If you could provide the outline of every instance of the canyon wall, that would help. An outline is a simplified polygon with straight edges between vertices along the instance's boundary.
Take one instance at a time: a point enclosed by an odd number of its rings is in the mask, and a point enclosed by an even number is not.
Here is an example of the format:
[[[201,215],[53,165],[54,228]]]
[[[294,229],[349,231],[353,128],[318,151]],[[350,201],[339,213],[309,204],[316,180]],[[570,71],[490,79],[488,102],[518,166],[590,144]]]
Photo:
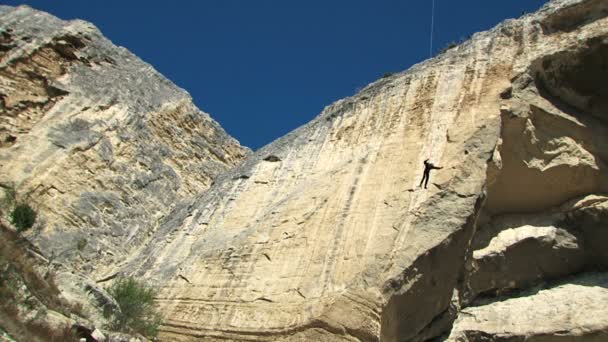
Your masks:
[[[488,341],[602,341],[608,333],[608,315],[604,304],[608,298],[608,112],[608,3],[603,0],[553,0],[535,13],[504,23],[403,72],[380,79],[353,96],[327,106],[317,118],[251,155],[192,105],[188,96],[124,49],[114,47],[89,24],[80,21],[64,22],[25,7],[0,7],[3,30],[1,45],[2,140],[0,176],[3,184],[13,185],[37,204],[46,220],[30,237],[47,253],[64,253],[64,259],[105,285],[116,275],[134,275],[161,290],[156,302],[164,317],[160,338],[164,341]],[[443,169],[432,171],[428,189],[418,187],[426,158]],[[85,235],[89,242],[81,252],[73,245]]]
[[[167,315],[161,333],[166,340],[347,341],[422,341],[439,338],[458,340],[544,341],[551,338],[596,340],[608,332],[606,309],[589,301],[606,297],[606,276],[605,271],[608,175],[606,171],[608,126],[606,95],[608,32],[606,1],[552,1],[536,13],[506,22],[406,71],[374,82],[357,94],[328,106],[316,119],[251,155],[242,165],[222,175],[211,188],[161,226],[147,249],[126,266],[124,271],[145,278],[162,289],[158,304]],[[418,187],[425,158],[444,168],[432,171],[428,190]]]
[[[0,183],[2,187],[15,189],[19,200],[31,204],[39,213],[39,223],[28,234],[50,259],[68,261],[79,270],[95,278],[110,272],[145,244],[166,215],[186,199],[207,189],[217,175],[239,163],[251,151],[242,147],[205,113],[196,108],[188,94],[124,48],[115,46],[91,24],[80,20],[64,21],[26,6],[14,7],[0,6]]]

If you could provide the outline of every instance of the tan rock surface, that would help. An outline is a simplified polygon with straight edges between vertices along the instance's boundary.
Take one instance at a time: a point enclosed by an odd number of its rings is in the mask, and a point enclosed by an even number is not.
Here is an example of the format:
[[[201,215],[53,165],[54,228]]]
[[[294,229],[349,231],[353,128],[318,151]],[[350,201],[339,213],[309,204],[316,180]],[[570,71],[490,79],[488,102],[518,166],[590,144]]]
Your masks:
[[[528,341],[532,342],[567,341],[592,341],[596,342],[605,341],[608,337],[608,314],[606,304],[608,300],[608,277],[606,273],[579,276],[564,283],[556,284],[547,288],[539,288],[529,292],[523,293],[521,297],[509,298],[503,300],[471,307],[462,310],[447,341]]]
[[[608,28],[601,1],[554,1],[538,13],[506,22],[437,57],[400,74],[376,82],[354,96],[329,105],[315,120],[254,154],[242,166],[230,172],[186,210],[178,211],[159,229],[153,241],[125,270],[149,279],[161,288],[160,306],[167,316],[161,333],[165,340],[320,340],[401,341],[430,339],[448,331],[465,287],[466,260],[473,256],[469,244],[480,219],[507,213],[532,213],[548,209],[584,194],[607,192],[606,151],[607,127],[604,114],[594,112],[602,93],[591,93],[573,109],[570,98],[555,99],[569,82],[572,95],[585,91],[570,79],[568,68],[588,74],[607,72],[602,63]],[[445,169],[432,172],[429,190],[416,189],[422,174],[422,161],[428,158]],[[579,20],[579,25],[563,29],[560,17]]]
[[[466,281],[469,300],[479,296],[497,295],[518,289],[522,289],[543,281],[558,278],[583,271],[591,261],[594,252],[580,232],[563,228],[564,213],[560,211],[543,213],[499,216],[478,229],[471,246],[473,250]]]
[[[558,297],[586,285],[576,281],[549,290],[513,301],[512,310],[497,302],[484,312],[478,294],[497,296],[582,271],[608,268],[607,200],[608,125],[607,112],[608,9],[604,0],[557,0],[518,20],[509,20],[410,70],[376,81],[357,94],[326,107],[316,119],[246,158],[240,166],[223,173],[245,153],[231,138],[217,138],[202,156],[205,177],[189,179],[187,170],[198,166],[190,134],[225,137],[220,127],[191,107],[188,97],[172,86],[136,95],[133,82],[126,81],[120,90],[130,95],[111,102],[112,91],[76,104],[66,101],[80,93],[69,85],[89,83],[102,90],[109,81],[94,72],[107,62],[93,51],[116,48],[101,44],[89,50],[75,42],[62,43],[51,35],[42,46],[68,45],[68,77],[61,76],[52,83],[69,95],[30,81],[18,82],[40,96],[27,100],[42,104],[34,107],[16,106],[24,92],[6,85],[0,88],[11,100],[7,109],[6,131],[21,125],[25,133],[2,149],[0,175],[27,189],[35,189],[34,198],[59,196],[63,201],[40,201],[51,222],[68,222],[70,227],[96,227],[89,239],[94,257],[84,263],[97,275],[132,274],[160,288],[159,307],[165,316],[160,339],[168,341],[214,340],[259,341],[423,341],[448,335],[455,319],[452,337],[470,330],[466,312],[517,314],[527,304]],[[580,315],[570,321],[568,307],[577,301],[586,306],[591,295],[604,296],[602,288],[558,304],[548,337],[558,336],[560,323],[573,331],[591,326],[605,333],[596,305],[589,306],[593,316]],[[73,242],[67,231],[49,224],[38,240],[49,251]],[[82,38],[100,34],[81,22],[66,23],[50,21]],[[424,159],[444,167],[431,173],[429,190],[418,189]],[[0,9],[5,17],[27,14],[28,9]],[[532,272],[510,275],[533,257]],[[5,79],[21,78],[19,69],[4,67]],[[544,265],[558,265],[565,257],[573,263],[546,273]],[[206,189],[215,174],[215,184],[190,201],[186,196]],[[144,84],[160,77],[148,67]],[[37,125],[20,124],[21,116],[36,118]],[[55,121],[67,108],[76,118]],[[81,49],[91,66],[79,65]],[[484,322],[510,322],[486,316]],[[96,188],[93,194],[79,192],[84,188]],[[135,57],[118,48],[128,60]]]
[[[125,49],[114,46],[91,24],[77,20],[67,22],[25,6],[15,7],[1,6],[0,11],[1,36],[0,66],[0,184],[4,187],[14,186],[21,200],[29,202],[40,212],[38,231],[29,233],[52,259],[69,260],[89,276],[98,277],[111,271],[129,255],[143,245],[168,213],[184,199],[205,190],[219,173],[239,163],[248,151],[227,135],[215,121],[195,107],[189,95]]]

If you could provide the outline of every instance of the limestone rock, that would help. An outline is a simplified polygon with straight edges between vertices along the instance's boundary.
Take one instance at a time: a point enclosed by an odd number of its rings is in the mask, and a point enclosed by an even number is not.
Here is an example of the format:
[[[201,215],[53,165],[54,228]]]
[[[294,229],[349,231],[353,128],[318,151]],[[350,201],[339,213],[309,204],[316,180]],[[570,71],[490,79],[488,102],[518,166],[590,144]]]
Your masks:
[[[490,31],[474,35],[471,40],[409,70],[375,82],[357,94],[326,107],[317,118],[247,158],[243,164],[221,176],[212,187],[185,208],[174,211],[149,244],[124,268],[124,272],[146,278],[160,288],[159,308],[167,315],[160,334],[165,340],[221,340],[418,341],[434,338],[448,331],[455,316],[466,304],[474,247],[470,244],[480,227],[500,216],[543,213],[577,197],[608,192],[607,153],[608,127],[603,109],[603,90],[593,91],[581,79],[591,74],[593,87],[601,88],[608,73],[604,65],[608,34],[604,1],[559,0],[548,3],[540,12],[504,22]],[[586,267],[582,243],[589,239],[576,234],[573,224],[538,226],[523,221],[514,232],[489,236],[496,241],[484,252],[478,252],[477,267],[487,269],[486,261],[497,256],[510,273],[522,267],[519,251],[539,260],[538,267],[519,280],[516,274],[504,273],[495,279],[479,281],[478,291],[504,287],[515,281],[525,287],[551,277],[561,277]],[[416,188],[422,175],[422,162],[428,158],[445,169],[432,172],[428,191]],[[538,271],[549,264],[556,269]]]
[[[529,287],[545,281],[555,279],[596,267],[599,263],[608,267],[597,255],[602,249],[598,245],[608,242],[602,235],[602,227],[589,228],[588,234],[583,234],[581,228],[566,219],[601,206],[606,200],[604,196],[591,195],[546,211],[533,214],[514,214],[498,216],[478,228],[471,244],[472,255],[467,276],[467,300],[471,300],[480,295],[495,295]]]
[[[7,79],[26,78],[38,58],[60,60],[36,72],[50,81],[24,80],[4,85],[7,136],[0,174],[24,189],[36,189],[31,198],[58,198],[39,202],[50,222],[36,241],[47,250],[68,250],[86,227],[92,228],[80,256],[99,282],[111,281],[120,274],[137,276],[160,289],[157,304],[165,316],[160,335],[162,341],[424,341],[444,336],[458,340],[569,340],[605,334],[605,272],[567,279],[579,271],[605,271],[608,176],[608,128],[605,80],[608,76],[608,11],[604,0],[554,0],[535,13],[507,21],[434,58],[373,83],[355,95],[327,106],[317,118],[244,159],[243,163],[231,169],[246,153],[209,118],[193,108],[187,96],[123,49],[112,46],[90,25],[80,22],[65,23],[43,14],[31,17],[32,9],[0,7],[1,18],[18,18],[20,23],[3,37],[2,70]],[[431,173],[429,190],[418,189],[424,159],[444,167]],[[31,22],[43,28],[29,43],[14,39]],[[28,55],[25,65],[6,62],[16,53]],[[201,178],[191,177],[190,168],[203,170]],[[131,77],[137,65],[142,82]],[[28,95],[10,84],[31,89]],[[66,121],[62,113],[75,113],[79,112]]]
[[[113,270],[133,252],[142,246],[170,211],[183,200],[208,188],[217,175],[239,163],[249,151],[228,135],[215,121],[195,107],[189,95],[124,48],[115,46],[91,24],[80,20],[64,21],[26,6],[13,7],[0,6],[0,185],[15,187],[22,200],[29,202],[41,213],[38,231],[30,234],[48,256],[56,260],[68,260],[90,276],[100,278]]]
[[[530,225],[505,230],[492,240],[488,247],[473,252],[473,268],[471,276],[470,285],[475,293],[479,293],[491,290],[501,291],[518,288],[525,288],[538,281],[575,273],[583,269],[585,262],[585,254],[577,238],[565,230],[551,226],[545,227],[535,227]]]
[[[590,195],[583,198],[574,200],[569,203],[565,204],[563,208],[566,212],[566,217],[565,222],[572,227],[583,236],[586,242],[588,250],[592,253],[590,260],[595,266],[601,268],[608,267],[608,249],[605,247],[608,246],[608,197],[599,195]]]
[[[92,332],[91,337],[93,338],[98,342],[102,342],[106,341],[106,336],[98,329],[96,329]]]
[[[104,312],[114,312],[118,306],[115,300],[102,288],[96,283],[82,275],[66,271],[60,271],[55,274],[55,281],[58,287],[61,291],[62,296],[68,300],[73,305],[79,305],[82,309],[83,314],[98,326],[102,326],[111,322],[104,316]]]
[[[463,309],[455,323],[450,335],[446,340],[459,342],[470,341],[528,341],[532,342],[545,341],[605,341],[608,330],[608,309],[605,304],[608,300],[608,274],[604,273],[582,275],[561,283],[555,284],[547,288],[538,288],[522,294],[518,297],[508,298]]]

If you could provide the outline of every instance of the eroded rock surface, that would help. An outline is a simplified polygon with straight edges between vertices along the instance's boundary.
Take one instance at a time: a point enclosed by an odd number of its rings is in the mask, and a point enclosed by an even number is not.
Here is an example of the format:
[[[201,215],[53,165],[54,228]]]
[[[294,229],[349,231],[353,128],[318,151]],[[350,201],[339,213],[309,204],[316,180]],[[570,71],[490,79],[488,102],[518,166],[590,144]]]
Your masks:
[[[603,249],[597,246],[602,243],[608,243],[606,239],[601,237],[603,229],[596,227],[589,229],[594,231],[586,234],[574,225],[568,216],[580,215],[596,205],[600,206],[607,199],[603,196],[591,195],[571,203],[567,203],[560,207],[533,214],[512,214],[493,217],[491,221],[479,227],[471,245],[473,252],[470,261],[467,283],[469,300],[478,296],[498,295],[519,289],[523,289],[544,281],[558,278],[593,268],[599,264],[608,265],[597,256]]]
[[[597,342],[606,341],[608,328],[608,310],[605,304],[608,300],[608,273],[580,275],[565,282],[551,285],[545,288],[536,288],[523,293],[518,297],[507,298],[466,308],[461,311],[447,341],[502,341],[506,342],[525,341],[535,342],[562,341],[590,341]]]
[[[97,279],[112,271],[146,242],[166,215],[184,199],[207,189],[217,175],[239,163],[249,151],[242,147],[206,114],[196,108],[188,94],[124,48],[113,45],[91,24],[80,20],[64,21],[25,6],[16,7],[0,6],[0,184],[5,187],[15,187],[20,199],[33,205],[41,214],[37,231],[29,233],[48,256],[56,260],[67,260],[89,276]]]
[[[139,79],[128,78],[130,63],[143,64],[125,51],[106,44],[97,31],[81,22],[64,23],[39,13],[59,33],[47,36],[43,56],[64,56],[54,70],[37,70],[46,80],[18,81],[37,95],[26,95],[8,82],[3,87],[7,136],[1,152],[6,155],[2,173],[24,188],[34,189],[33,198],[57,198],[40,202],[51,222],[67,222],[65,227],[96,227],[86,244],[101,256],[87,261],[92,269],[109,271],[103,279],[110,281],[117,272],[136,276],[159,288],[158,306],[165,315],[160,338],[169,341],[423,341],[445,338],[462,341],[499,340],[573,341],[600,338],[608,333],[603,309],[608,240],[608,124],[605,81],[608,77],[608,13],[605,0],[553,0],[536,13],[507,21],[430,60],[373,83],[354,96],[332,103],[313,121],[247,157],[242,164],[223,173],[246,153],[210,119],[193,108],[187,96],[148,68]],[[5,79],[27,78],[35,64],[10,64],[11,51],[33,51],[15,48],[21,41],[17,26],[0,40]],[[69,230],[50,223],[38,243],[52,249],[70,244]],[[425,158],[444,168],[432,172],[428,191],[418,188]],[[32,9],[0,7],[3,18],[18,17],[28,23]],[[117,78],[95,74],[95,70],[109,70],[126,80],[121,89],[104,89]],[[119,64],[106,60],[105,48],[122,57]],[[91,98],[79,95],[91,87],[106,91]],[[95,191],[81,193],[82,182]],[[67,109],[74,117],[58,120]],[[141,85],[156,84],[155,92]],[[540,319],[550,314],[546,325]]]
[[[171,220],[158,229],[152,243],[124,269],[159,285],[162,295],[157,301],[167,316],[161,335],[168,340],[219,340],[422,341],[448,334],[453,322],[479,295],[495,296],[605,265],[590,255],[601,252],[589,244],[603,227],[589,216],[589,228],[575,227],[562,210],[560,219],[542,227],[533,222],[538,215],[553,215],[558,207],[583,196],[608,192],[607,120],[603,108],[603,93],[591,90],[577,78],[582,73],[594,75],[594,87],[605,87],[598,79],[608,76],[603,57],[608,31],[604,2],[562,0],[549,3],[537,13],[506,22],[429,61],[372,84],[358,94],[328,106],[316,119],[250,156],[243,165],[227,173],[214,186],[185,209],[173,212]],[[416,188],[422,175],[422,162],[428,158],[445,169],[431,173],[431,185],[427,191]],[[492,226],[505,215],[526,217],[510,231]],[[477,246],[475,237],[486,230],[488,246]],[[561,18],[576,19],[576,25],[561,23]]]

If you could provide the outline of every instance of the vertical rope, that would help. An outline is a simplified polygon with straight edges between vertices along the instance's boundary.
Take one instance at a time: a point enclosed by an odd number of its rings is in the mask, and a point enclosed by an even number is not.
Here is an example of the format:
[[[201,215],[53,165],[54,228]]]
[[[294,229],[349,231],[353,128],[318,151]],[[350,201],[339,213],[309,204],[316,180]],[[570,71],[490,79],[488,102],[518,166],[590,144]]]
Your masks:
[[[432,0],[431,22],[430,42],[429,58],[432,58],[433,53],[433,41],[434,29],[434,25],[435,5],[435,0]]]

